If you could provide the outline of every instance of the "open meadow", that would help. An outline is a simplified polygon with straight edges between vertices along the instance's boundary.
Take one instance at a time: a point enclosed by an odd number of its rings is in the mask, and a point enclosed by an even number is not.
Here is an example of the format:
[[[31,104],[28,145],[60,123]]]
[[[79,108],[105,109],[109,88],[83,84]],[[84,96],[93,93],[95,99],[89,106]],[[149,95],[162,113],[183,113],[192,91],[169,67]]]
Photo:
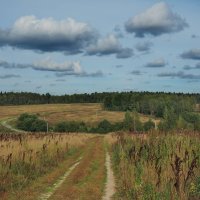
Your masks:
[[[86,123],[93,124],[95,124],[105,119],[111,122],[119,122],[123,121],[125,113],[125,112],[114,111],[110,111],[104,110],[101,104],[93,103],[84,103],[80,104],[53,104],[31,105],[9,106],[0,106],[0,120],[17,117],[18,116],[23,113],[30,113],[39,114],[41,118],[45,118],[49,123],[50,124],[54,124],[63,121],[82,121]],[[141,121],[148,121],[149,117],[141,114],[140,117],[141,117]],[[159,120],[160,119],[155,120],[158,122]]]
[[[0,199],[5,200],[14,200],[18,199],[27,200],[45,200],[49,199],[54,200],[74,200],[78,199],[89,200],[111,199],[122,200],[142,199],[153,200],[185,200],[189,199],[194,200],[199,199],[200,195],[200,138],[198,132],[186,131],[174,131],[164,132],[152,129],[148,132],[120,131],[107,134],[82,133],[32,132],[19,132],[13,126],[12,121],[7,124],[2,123],[0,129]],[[40,118],[44,118],[51,124],[66,120],[81,121],[94,124],[104,119],[114,122],[123,121],[125,112],[109,111],[102,110],[101,104],[52,104],[48,105],[1,106],[0,120],[3,122],[10,119],[16,118],[21,114],[25,112],[30,113],[36,113]],[[148,121],[148,116],[140,115],[142,121]],[[129,124],[132,123],[129,118],[126,114]]]

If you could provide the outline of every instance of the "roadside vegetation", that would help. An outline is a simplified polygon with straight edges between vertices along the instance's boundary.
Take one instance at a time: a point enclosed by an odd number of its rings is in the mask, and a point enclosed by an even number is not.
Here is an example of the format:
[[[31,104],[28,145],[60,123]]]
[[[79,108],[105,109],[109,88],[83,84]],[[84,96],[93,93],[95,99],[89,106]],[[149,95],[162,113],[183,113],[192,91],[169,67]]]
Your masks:
[[[73,135],[73,134],[68,135],[64,134],[45,134],[35,133],[34,135],[30,134],[8,134],[4,133],[0,135],[0,199],[9,199],[8,196],[9,194],[18,193],[31,184],[39,178],[51,172],[60,166],[62,162],[67,160],[76,155],[80,155],[83,148],[91,137],[93,137],[92,135],[80,134]]]
[[[192,133],[185,135],[178,135],[175,133],[170,133],[166,135],[161,133],[157,134],[152,132],[149,136],[145,135],[129,135],[121,133],[116,136],[115,141],[112,145],[111,150],[114,168],[117,184],[117,192],[114,199],[121,199],[125,200],[140,199],[165,200],[174,199],[186,200],[191,199],[200,199],[200,148],[200,140],[199,135],[192,135]]]

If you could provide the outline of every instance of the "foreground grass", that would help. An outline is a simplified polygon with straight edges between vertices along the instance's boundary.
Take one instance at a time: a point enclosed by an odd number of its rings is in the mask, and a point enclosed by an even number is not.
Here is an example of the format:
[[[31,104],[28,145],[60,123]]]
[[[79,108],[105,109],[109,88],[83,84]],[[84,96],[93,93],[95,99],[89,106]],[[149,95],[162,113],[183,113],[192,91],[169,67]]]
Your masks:
[[[57,175],[65,170],[66,171],[68,166],[72,164],[82,152],[90,138],[95,137],[91,135],[81,134],[74,134],[68,135],[64,134],[60,135],[61,134],[47,135],[38,133],[34,135],[16,134],[2,134],[0,138],[1,142],[0,149],[0,199],[18,199],[18,195],[22,199],[26,199],[26,189],[30,187],[27,191],[32,191],[33,195],[40,191],[36,188],[41,189],[44,182],[44,188],[46,185],[47,181],[54,181],[53,177],[57,178]],[[42,177],[41,181],[37,181],[41,179]]]
[[[51,170],[46,174],[33,181],[25,187],[20,190],[11,191],[8,195],[7,193],[7,199],[12,200],[20,199],[21,200],[33,200],[38,199],[38,198],[47,188],[52,186],[57,180],[57,178],[61,176],[67,171],[69,167],[73,165],[82,154],[82,149],[74,149],[66,158],[66,160],[62,162],[55,168]]]
[[[166,135],[152,135],[147,137],[145,136],[129,136],[121,134],[115,137],[117,138],[112,147],[113,166],[114,166],[117,183],[117,194],[115,195],[115,199],[131,200],[133,199],[162,200],[178,199],[182,200],[195,199],[200,199],[200,140],[199,136],[181,135],[172,134]]]

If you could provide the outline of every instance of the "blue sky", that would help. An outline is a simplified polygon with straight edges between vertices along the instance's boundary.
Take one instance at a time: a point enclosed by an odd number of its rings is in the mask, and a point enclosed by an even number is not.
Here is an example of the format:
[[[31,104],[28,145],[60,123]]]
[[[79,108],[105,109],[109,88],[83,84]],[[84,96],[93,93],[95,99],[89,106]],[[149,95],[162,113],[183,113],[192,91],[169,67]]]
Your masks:
[[[53,94],[77,93],[111,91],[160,91],[183,92],[200,92],[200,28],[199,24],[200,14],[200,1],[196,0],[172,0],[164,1],[142,0],[138,1],[134,0],[103,0],[99,1],[95,0],[16,0],[0,0],[0,91],[27,91],[43,93],[49,92]]]

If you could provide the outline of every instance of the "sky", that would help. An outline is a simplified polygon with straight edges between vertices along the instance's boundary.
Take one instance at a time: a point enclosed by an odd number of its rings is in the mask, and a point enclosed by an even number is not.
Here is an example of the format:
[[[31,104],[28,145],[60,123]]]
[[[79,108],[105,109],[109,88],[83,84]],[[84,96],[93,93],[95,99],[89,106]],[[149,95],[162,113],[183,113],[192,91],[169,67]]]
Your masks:
[[[59,95],[65,94],[122,91],[154,91],[196,93],[200,93],[200,28],[199,24],[200,14],[200,0],[168,0],[164,1],[150,0],[103,0],[99,1],[93,0],[0,0],[0,91],[49,93]]]

